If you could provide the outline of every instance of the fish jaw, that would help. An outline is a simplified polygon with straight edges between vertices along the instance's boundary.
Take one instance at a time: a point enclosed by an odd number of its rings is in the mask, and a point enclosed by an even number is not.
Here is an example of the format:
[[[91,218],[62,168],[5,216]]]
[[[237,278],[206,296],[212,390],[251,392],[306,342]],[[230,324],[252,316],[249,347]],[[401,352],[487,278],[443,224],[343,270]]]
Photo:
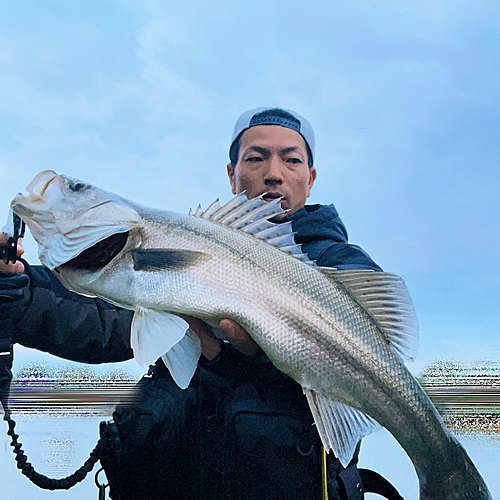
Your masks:
[[[31,182],[26,188],[29,194],[33,196],[42,197],[45,191],[48,186],[58,175],[55,171],[49,170],[44,170],[35,176],[35,177]]]
[[[73,259],[90,247],[116,233],[125,232],[143,225],[140,215],[130,202],[113,194],[77,180],[51,171],[43,171],[27,186],[28,196],[19,195],[11,202],[12,210],[24,220],[38,244],[40,261],[51,270]]]
[[[46,205],[46,201],[43,197],[49,185],[57,178],[57,174],[49,169],[38,174],[26,188],[29,194],[25,196],[21,194],[15,197],[11,204],[12,210],[19,216],[20,216],[27,225],[38,244],[42,245],[47,230],[53,230],[55,223],[54,214],[42,209]]]

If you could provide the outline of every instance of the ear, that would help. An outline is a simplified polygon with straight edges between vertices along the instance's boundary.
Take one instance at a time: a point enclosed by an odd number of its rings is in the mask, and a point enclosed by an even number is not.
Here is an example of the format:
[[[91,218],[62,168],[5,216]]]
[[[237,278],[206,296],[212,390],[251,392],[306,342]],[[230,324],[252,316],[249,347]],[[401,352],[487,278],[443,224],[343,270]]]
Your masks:
[[[309,197],[311,192],[312,187],[316,179],[317,175],[316,169],[313,167],[311,167],[310,170],[309,174],[310,174],[307,192],[307,197]]]
[[[227,171],[232,190],[232,192],[235,196],[237,194],[236,187],[235,171],[235,167],[232,163],[228,163],[230,164],[227,164]]]

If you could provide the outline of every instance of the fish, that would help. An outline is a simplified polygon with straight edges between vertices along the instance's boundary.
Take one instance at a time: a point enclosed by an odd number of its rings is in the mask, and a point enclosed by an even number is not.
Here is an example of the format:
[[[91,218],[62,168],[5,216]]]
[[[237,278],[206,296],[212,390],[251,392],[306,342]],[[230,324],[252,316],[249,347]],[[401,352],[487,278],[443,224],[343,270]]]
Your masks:
[[[248,200],[243,192],[222,206],[217,199],[206,211],[199,207],[188,215],[146,207],[79,180],[44,170],[26,188],[29,195],[18,195],[11,203],[13,211],[23,219],[39,245],[39,258],[70,290],[135,311],[131,328],[131,344],[137,361],[144,366],[161,358],[180,387],[187,388],[194,373],[201,351],[199,340],[179,314],[197,317],[216,329],[222,319],[229,318],[242,325],[277,368],[300,384],[309,404],[320,437],[327,451],[332,451],[346,467],[359,440],[384,426],[397,440],[415,465],[422,500],[491,500],[487,486],[465,450],[445,426],[437,410],[404,362],[415,357],[418,349],[418,319],[404,280],[391,273],[360,270],[340,270],[316,266],[295,242],[290,222],[272,223],[273,218],[283,213],[279,199],[268,202],[261,196]]]

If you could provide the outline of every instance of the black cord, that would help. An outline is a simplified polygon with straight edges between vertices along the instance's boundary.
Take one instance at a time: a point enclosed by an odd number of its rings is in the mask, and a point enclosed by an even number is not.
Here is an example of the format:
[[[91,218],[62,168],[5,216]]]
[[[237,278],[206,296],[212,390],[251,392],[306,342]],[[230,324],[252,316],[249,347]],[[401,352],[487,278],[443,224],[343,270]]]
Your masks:
[[[11,438],[11,443],[17,464],[17,468],[31,481],[41,489],[56,490],[68,489],[82,481],[93,468],[95,464],[100,458],[105,444],[104,440],[100,438],[90,456],[80,468],[72,474],[64,478],[57,479],[48,477],[35,471],[35,470],[22,449],[22,443],[18,442],[19,435],[15,433],[15,422],[12,418],[8,405],[8,400],[12,375],[11,369],[13,357],[11,344],[10,349],[10,355],[0,357],[1,370],[0,391],[0,400],[4,411],[4,415],[3,419],[8,423],[8,429],[7,433]],[[8,257],[12,262],[19,261],[28,266],[27,262],[16,254],[14,258]],[[11,243],[17,252],[17,241],[18,237],[14,237]],[[10,252],[6,252],[8,256]]]
[[[29,480],[42,489],[55,490],[69,489],[76,484],[82,481],[93,468],[95,464],[100,458],[104,445],[104,440],[100,438],[90,456],[80,468],[72,474],[64,478],[57,479],[48,477],[35,471],[35,470],[22,449],[22,444],[18,440],[19,436],[15,432],[15,422],[12,418],[7,404],[7,400],[3,398],[1,402],[4,410],[4,415],[3,419],[8,423],[9,428],[7,433],[11,438],[11,445],[16,456],[17,467]]]

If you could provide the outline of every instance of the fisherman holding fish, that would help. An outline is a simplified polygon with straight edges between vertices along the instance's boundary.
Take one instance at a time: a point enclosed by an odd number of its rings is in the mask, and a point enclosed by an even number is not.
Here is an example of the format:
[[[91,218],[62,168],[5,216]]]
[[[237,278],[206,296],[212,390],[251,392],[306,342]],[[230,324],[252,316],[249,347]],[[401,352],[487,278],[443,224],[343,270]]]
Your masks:
[[[95,231],[102,231],[97,243],[74,255],[73,242],[51,247],[45,229],[64,225],[63,221],[29,223],[36,210],[25,207],[66,190],[68,197],[82,195],[92,187],[45,170],[28,187],[29,197],[17,197],[12,208],[25,218],[40,247],[40,258],[46,267],[1,265],[0,270],[26,274],[0,276],[0,318],[4,341],[42,350],[64,358],[87,363],[115,362],[135,358],[152,366],[140,383],[140,399],[133,405],[118,405],[111,421],[100,430],[108,443],[101,460],[110,485],[110,497],[115,500],[144,498],[201,499],[363,499],[365,491],[385,492],[386,498],[400,498],[392,486],[374,472],[357,470],[359,439],[378,426],[375,421],[350,407],[322,397],[307,381],[296,383],[303,375],[294,372],[295,380],[282,372],[287,371],[286,360],[268,359],[266,339],[257,341],[247,333],[253,325],[235,320],[236,314],[211,324],[205,313],[212,297],[207,293],[205,307],[188,314],[159,313],[154,305],[160,299],[153,294],[146,305],[137,306],[127,293],[129,280],[120,281],[121,296],[108,289],[105,280],[94,285],[85,277],[112,268],[124,254],[133,270],[150,276],[203,266],[208,256],[198,248],[171,251],[154,245],[138,249],[134,229],[150,216],[154,231],[154,215],[137,216],[141,209],[103,194],[98,208],[114,202],[121,218],[126,213],[129,221],[119,231],[109,232],[103,218]],[[281,250],[308,264],[300,269],[314,277],[313,267],[334,268],[355,283],[357,278],[348,270],[377,271],[361,275],[377,289],[380,267],[360,248],[347,242],[347,232],[334,206],[305,205],[316,179],[314,132],[309,122],[295,112],[276,108],[256,108],[241,115],[234,128],[227,171],[235,199],[222,208],[216,203],[204,212],[198,209],[192,218],[173,219],[173,228],[204,227],[201,219],[223,223],[279,246]],[[409,297],[397,278],[384,274],[384,284],[399,296],[396,302],[406,304],[396,322],[411,330],[416,322]],[[159,324],[160,336],[167,324],[183,333],[165,349],[147,345],[144,332]],[[407,333],[394,339],[396,351],[410,356],[415,346]],[[248,219],[254,212],[269,207],[278,207],[271,222]],[[470,463],[465,462],[472,479],[485,496],[466,496],[462,498],[488,498],[486,489]],[[405,370],[401,362],[383,341],[395,370]],[[322,484],[322,443],[336,452],[327,454]],[[164,289],[165,281],[156,281],[155,289],[175,297],[175,291]],[[339,431],[332,427],[330,417],[338,410]],[[226,276],[225,281],[234,280],[233,293],[238,294],[238,276]],[[79,231],[69,227],[62,231],[69,239]],[[67,290],[55,276],[72,289],[86,293],[86,297]],[[271,321],[272,314],[263,303],[261,312]],[[437,432],[448,438],[436,416]],[[433,474],[416,464],[423,478]],[[390,331],[394,316],[384,317]],[[89,295],[102,296],[123,308]],[[429,495],[424,498],[449,498]]]

